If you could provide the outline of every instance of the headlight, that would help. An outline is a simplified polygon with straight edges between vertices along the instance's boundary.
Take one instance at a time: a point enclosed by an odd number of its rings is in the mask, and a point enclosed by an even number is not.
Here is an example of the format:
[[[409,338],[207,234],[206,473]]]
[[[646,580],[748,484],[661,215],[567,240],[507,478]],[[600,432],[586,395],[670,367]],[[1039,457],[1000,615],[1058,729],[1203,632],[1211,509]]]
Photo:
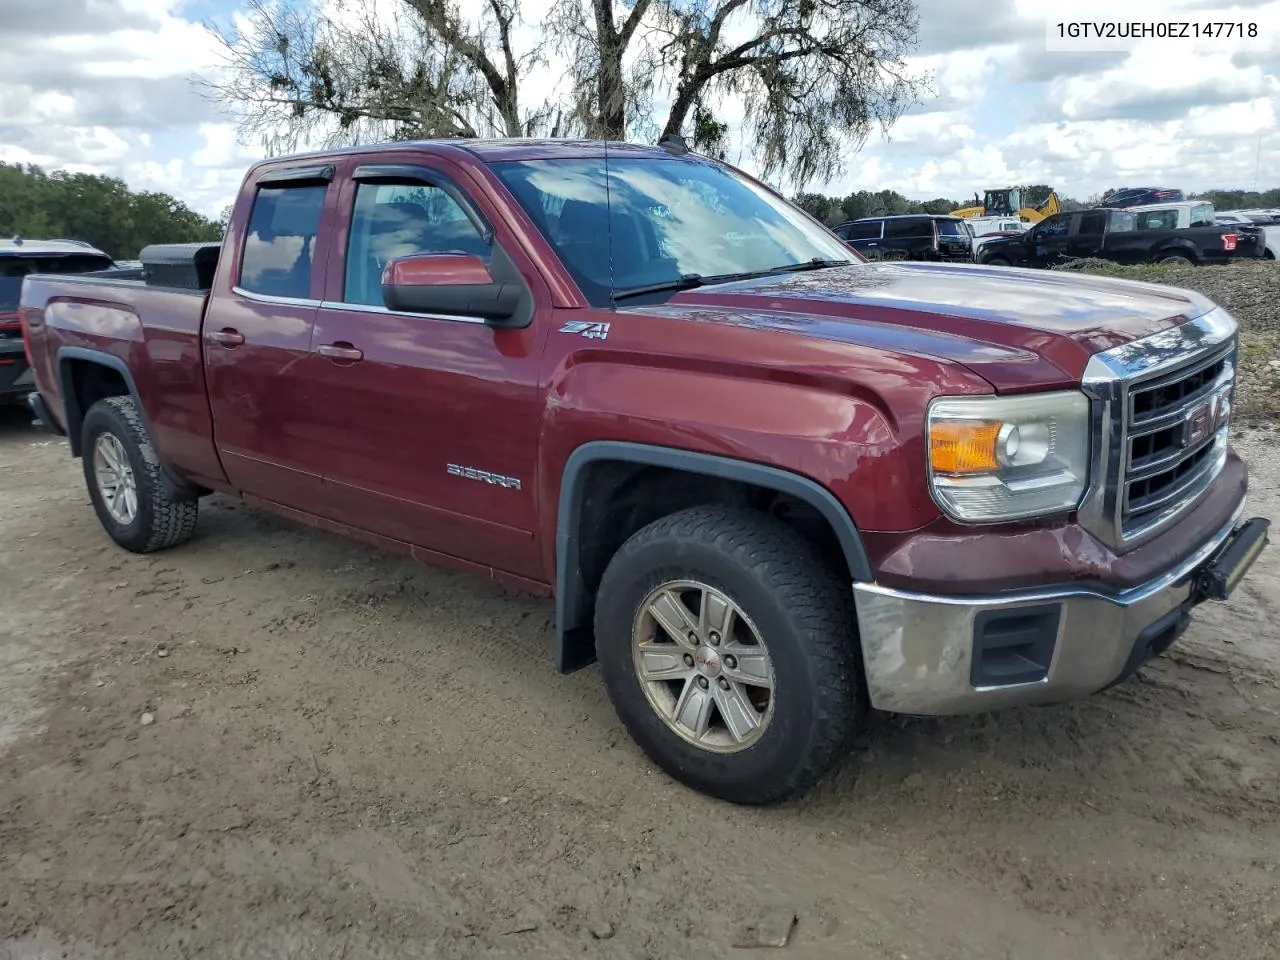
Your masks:
[[[929,408],[927,430],[930,481],[935,501],[954,519],[969,522],[991,522],[1047,515],[1076,509],[1086,489],[1090,457],[1089,399],[1078,391],[1004,397],[960,397],[936,399]]]

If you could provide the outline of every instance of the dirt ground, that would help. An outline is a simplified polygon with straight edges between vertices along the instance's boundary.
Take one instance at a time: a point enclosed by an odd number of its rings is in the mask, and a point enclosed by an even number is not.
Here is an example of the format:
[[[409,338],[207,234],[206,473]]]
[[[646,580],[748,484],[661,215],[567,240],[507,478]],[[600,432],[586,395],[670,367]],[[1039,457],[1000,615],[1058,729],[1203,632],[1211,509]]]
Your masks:
[[[802,802],[768,810],[736,809],[685,790],[654,770],[619,728],[594,667],[565,679],[551,668],[552,603],[507,594],[488,582],[423,568],[219,499],[207,502],[193,543],[146,559],[119,551],[100,530],[66,446],[7,418],[0,435],[0,960],[190,957],[272,958],[493,957],[707,958],[755,955],[744,927],[797,920],[789,947],[759,955],[899,960],[1268,958],[1280,956],[1280,546],[1272,546],[1228,607],[1212,606],[1175,650],[1120,688],[1078,704],[946,721],[880,720],[833,778]],[[1255,433],[1237,441],[1254,469],[1251,513],[1280,516],[1280,469],[1275,438]]]

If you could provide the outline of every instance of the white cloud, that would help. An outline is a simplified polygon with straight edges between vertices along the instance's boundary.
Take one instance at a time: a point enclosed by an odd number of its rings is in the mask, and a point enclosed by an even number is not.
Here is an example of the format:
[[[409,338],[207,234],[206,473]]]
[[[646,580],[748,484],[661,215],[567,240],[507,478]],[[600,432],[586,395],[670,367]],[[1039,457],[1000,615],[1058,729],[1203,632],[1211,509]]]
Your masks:
[[[919,0],[921,46],[910,65],[933,72],[936,96],[899,120],[888,139],[873,135],[863,152],[848,154],[845,173],[832,183],[807,185],[830,193],[889,188],[920,198],[949,196],[960,200],[985,187],[1017,183],[1052,183],[1065,195],[1083,197],[1123,183],[1156,183],[1192,189],[1226,186],[1280,186],[1280,13],[1278,0],[1002,0]],[[189,13],[188,0],[0,0],[0,50],[0,160],[121,176],[136,189],[163,190],[214,217],[233,198],[244,169],[264,153],[258,145],[239,143],[234,125],[191,85],[191,75],[216,69],[217,44]],[[1255,21],[1273,44],[1271,50],[1251,48],[1188,52],[1151,40],[1119,52],[1046,51],[1045,25],[1060,20],[1171,20],[1189,11],[1210,11],[1214,19]],[[566,65],[553,49],[546,62],[520,83],[526,106],[551,98],[565,81]],[[553,0],[522,0],[524,22],[516,31],[517,54],[536,44]],[[749,145],[741,131],[742,102],[721,103],[719,113],[735,132],[731,158],[751,169]],[[729,24],[730,36],[748,35],[750,20],[739,14]],[[384,14],[401,8],[401,0],[376,0]],[[671,91],[659,90],[654,107],[661,112]]]

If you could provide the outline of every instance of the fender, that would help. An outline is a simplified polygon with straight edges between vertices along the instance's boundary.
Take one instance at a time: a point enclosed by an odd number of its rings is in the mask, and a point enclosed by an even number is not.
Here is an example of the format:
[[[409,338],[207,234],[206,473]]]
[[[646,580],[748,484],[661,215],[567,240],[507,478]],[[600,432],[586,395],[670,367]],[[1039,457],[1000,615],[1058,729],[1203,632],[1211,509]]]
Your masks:
[[[142,402],[133,376],[126,363],[120,358],[107,352],[84,347],[64,346],[58,349],[56,356],[57,368],[62,395],[66,432],[73,457],[82,456],[81,441],[82,424],[85,411],[81,410],[71,377],[71,364],[67,361],[78,360],[106,367],[121,375],[129,394],[137,406],[140,416],[149,436],[155,437],[148,414]],[[182,480],[153,441],[163,471],[178,492],[189,488],[190,484]]]
[[[562,475],[556,527],[556,669],[565,675],[595,662],[592,616],[593,599],[577,562],[578,529],[586,468],[597,461],[615,461],[660,467],[746,483],[793,496],[815,508],[834,531],[855,581],[873,581],[871,566],[860,536],[846,509],[829,490],[809,478],[774,467],[715,455],[621,441],[592,441],[577,447],[567,460]]]
[[[1172,254],[1185,255],[1194,262],[1202,261],[1202,251],[1192,240],[1180,238],[1170,238],[1162,241],[1157,245],[1151,255],[1152,260],[1158,260],[1159,257]]]

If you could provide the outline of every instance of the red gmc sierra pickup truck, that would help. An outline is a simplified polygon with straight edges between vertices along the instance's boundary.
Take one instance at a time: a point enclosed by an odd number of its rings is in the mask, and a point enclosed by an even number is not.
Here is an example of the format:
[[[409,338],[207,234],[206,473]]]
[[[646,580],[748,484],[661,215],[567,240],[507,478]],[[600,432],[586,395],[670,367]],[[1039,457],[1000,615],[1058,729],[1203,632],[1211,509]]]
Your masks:
[[[222,245],[148,248],[141,279],[27,276],[21,295],[23,330],[38,389],[31,406],[82,460],[91,500],[108,535],[132,552],[171,547],[193,535],[199,498],[215,491],[421,559],[460,566],[556,599],[556,666],[565,673],[596,661],[623,724],[660,767],[692,787],[737,803],[770,803],[803,793],[832,765],[869,709],[932,716],[1069,700],[1116,684],[1176,640],[1198,602],[1226,599],[1267,542],[1266,519],[1242,520],[1247,471],[1228,443],[1237,325],[1225,311],[1192,292],[1116,280],[969,265],[866,263],[823,226],[750,177],[680,147],[510,140],[405,143],[267,160],[248,171]]]

